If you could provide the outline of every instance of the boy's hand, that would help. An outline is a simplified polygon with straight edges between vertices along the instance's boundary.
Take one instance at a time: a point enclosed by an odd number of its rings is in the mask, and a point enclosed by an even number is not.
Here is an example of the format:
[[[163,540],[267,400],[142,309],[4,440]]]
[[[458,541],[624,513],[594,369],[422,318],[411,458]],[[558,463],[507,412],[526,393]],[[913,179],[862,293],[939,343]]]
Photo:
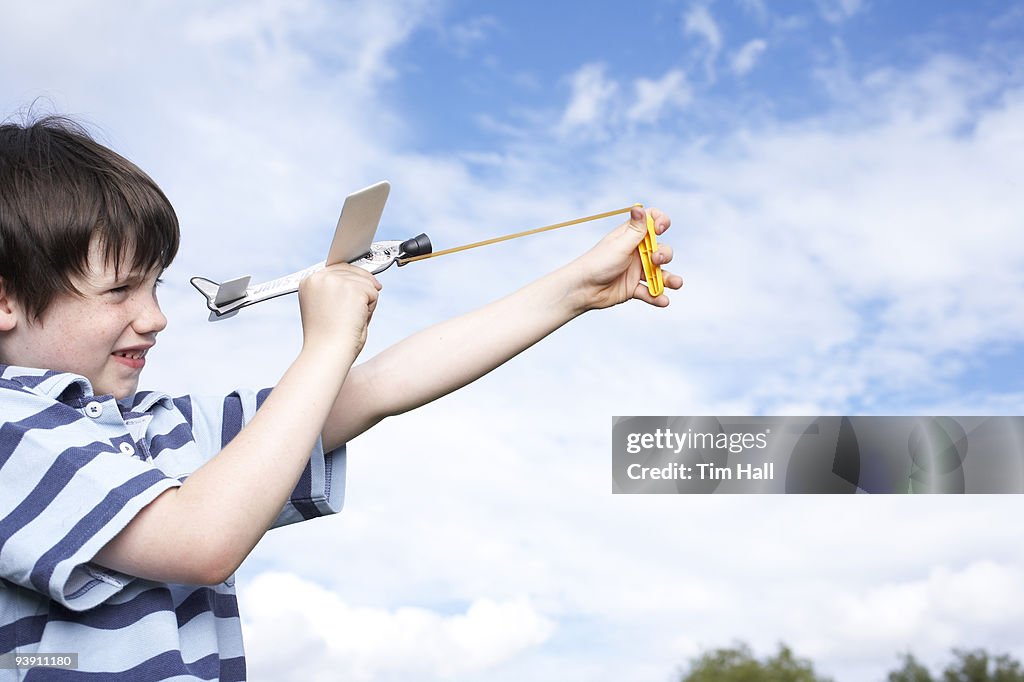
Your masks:
[[[577,268],[583,310],[606,308],[635,298],[660,307],[669,306],[669,297],[663,293],[657,297],[651,296],[645,284],[641,283],[643,268],[637,248],[647,232],[644,210],[635,206],[630,213],[630,220],[624,223],[602,239],[595,247],[575,261],[571,267]],[[658,209],[649,209],[654,221],[656,234],[661,235],[669,228],[672,220]],[[672,247],[660,243],[657,251],[651,256],[656,265],[663,266],[671,261],[673,256]],[[683,284],[682,277],[663,271],[665,288],[678,290]]]
[[[299,298],[304,340],[304,347],[329,348],[347,347],[353,350],[351,361],[359,354],[367,338],[367,329],[375,308],[381,286],[377,279],[366,271],[347,264],[337,264],[326,268],[304,279],[299,285]]]

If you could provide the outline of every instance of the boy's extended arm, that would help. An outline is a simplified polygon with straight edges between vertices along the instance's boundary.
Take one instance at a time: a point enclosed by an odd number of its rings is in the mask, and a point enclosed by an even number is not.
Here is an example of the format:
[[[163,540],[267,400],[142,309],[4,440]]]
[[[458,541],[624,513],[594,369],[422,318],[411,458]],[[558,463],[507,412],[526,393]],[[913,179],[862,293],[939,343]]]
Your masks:
[[[432,401],[474,381],[529,347],[584,311],[575,301],[569,272],[563,267],[508,296],[481,308],[425,329],[397,343],[366,362],[353,368],[325,424],[322,436],[325,450],[336,447],[368,429],[385,417],[402,413]]]
[[[611,233],[587,254],[512,294],[482,308],[425,329],[383,351],[369,361],[353,368],[324,426],[323,439],[325,450],[345,443],[384,418],[414,409],[468,384],[497,367],[587,310],[607,307],[635,297],[658,306],[669,305],[667,296],[651,297],[640,281],[642,269],[635,247],[647,232],[643,211],[635,208],[630,220]],[[670,226],[669,218],[656,209],[652,211],[659,235]],[[663,245],[654,257],[659,265],[672,261],[672,249]],[[680,276],[666,274],[666,286],[675,290],[683,286]]]

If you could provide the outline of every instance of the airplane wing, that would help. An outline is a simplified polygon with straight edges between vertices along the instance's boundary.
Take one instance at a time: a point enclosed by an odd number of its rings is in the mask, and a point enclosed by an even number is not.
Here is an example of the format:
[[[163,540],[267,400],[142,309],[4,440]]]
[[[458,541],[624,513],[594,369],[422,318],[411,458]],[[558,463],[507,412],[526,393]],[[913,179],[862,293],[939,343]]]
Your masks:
[[[349,263],[368,254],[380,221],[390,190],[390,182],[382,181],[351,194],[345,199],[332,242],[326,260],[326,264]]]

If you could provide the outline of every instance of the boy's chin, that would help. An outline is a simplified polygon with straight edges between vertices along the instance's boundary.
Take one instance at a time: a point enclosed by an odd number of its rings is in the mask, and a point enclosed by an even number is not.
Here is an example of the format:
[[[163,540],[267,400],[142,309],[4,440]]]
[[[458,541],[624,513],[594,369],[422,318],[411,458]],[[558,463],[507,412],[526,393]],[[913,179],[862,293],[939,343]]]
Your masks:
[[[122,400],[135,394],[137,391],[138,381],[134,382],[118,382],[113,384],[109,384],[104,382],[93,382],[93,392],[97,395],[111,395],[117,400]]]

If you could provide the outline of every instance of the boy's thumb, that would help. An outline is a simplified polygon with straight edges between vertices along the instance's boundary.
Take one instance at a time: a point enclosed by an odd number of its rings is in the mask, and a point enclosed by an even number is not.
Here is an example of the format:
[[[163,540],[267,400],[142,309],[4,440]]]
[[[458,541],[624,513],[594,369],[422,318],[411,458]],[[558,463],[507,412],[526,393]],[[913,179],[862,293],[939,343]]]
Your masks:
[[[633,206],[630,213],[630,218],[628,225],[627,233],[630,239],[633,243],[632,246],[636,246],[647,234],[646,212],[644,208],[640,206]]]

